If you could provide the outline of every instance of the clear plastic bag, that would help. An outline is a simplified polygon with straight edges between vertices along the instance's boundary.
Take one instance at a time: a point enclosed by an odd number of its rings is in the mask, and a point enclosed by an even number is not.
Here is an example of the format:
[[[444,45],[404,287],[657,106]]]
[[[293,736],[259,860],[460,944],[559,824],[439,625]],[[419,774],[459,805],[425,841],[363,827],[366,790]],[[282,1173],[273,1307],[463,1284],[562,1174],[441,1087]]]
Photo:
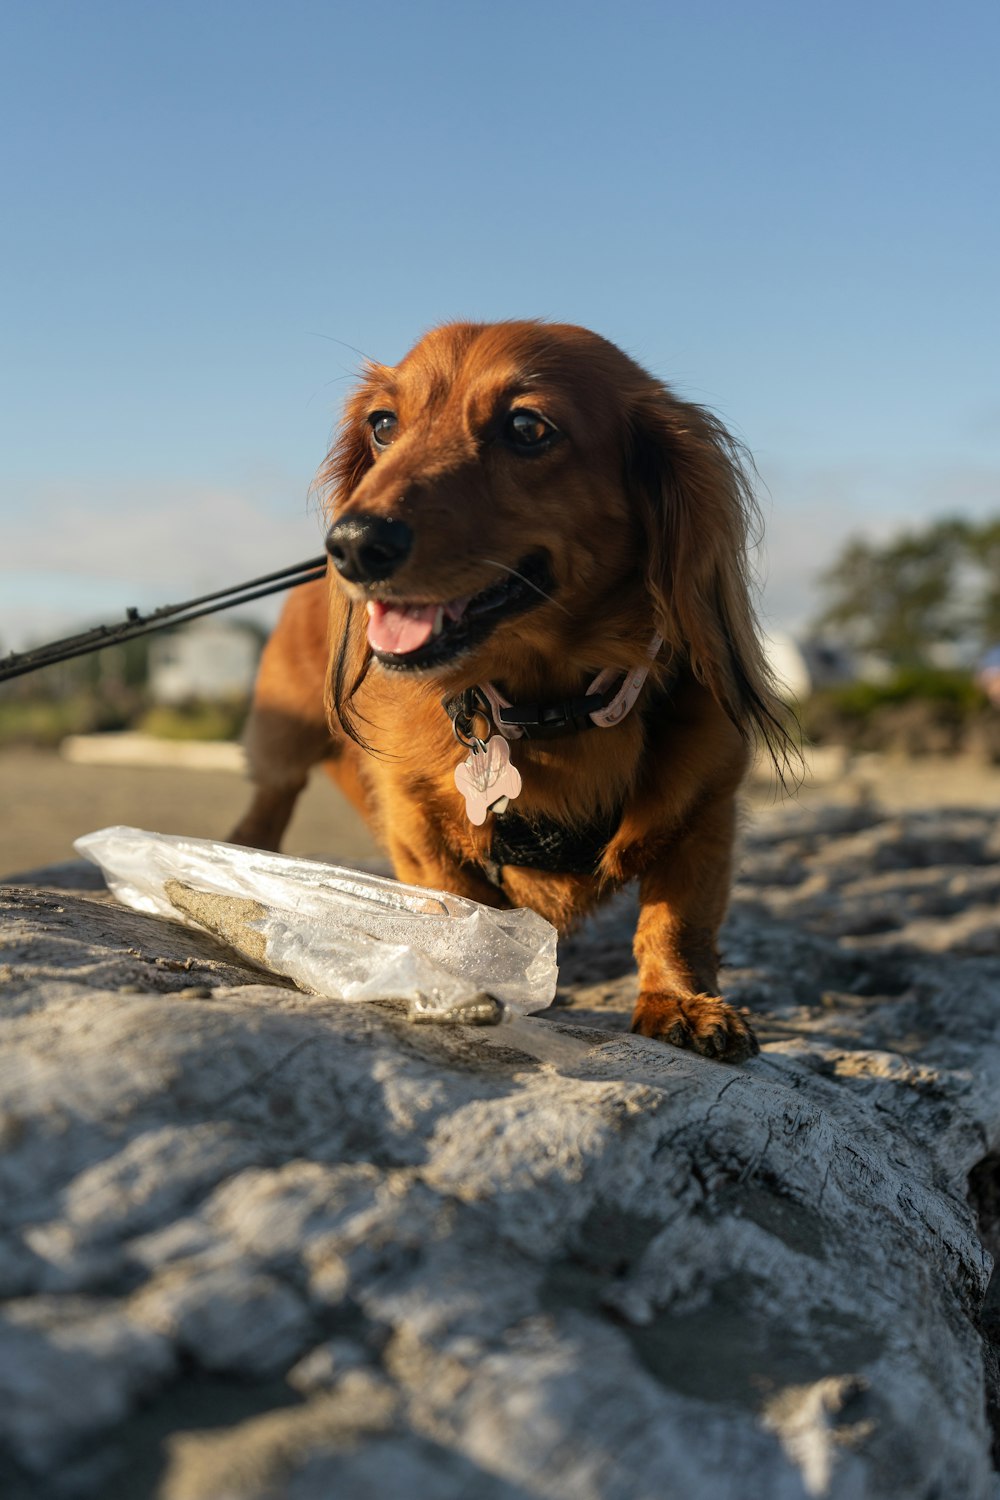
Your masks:
[[[137,910],[167,917],[212,931],[260,967],[290,977],[302,990],[351,1001],[390,997],[408,999],[412,1019],[484,1022],[499,1019],[504,1009],[523,1014],[545,1008],[554,996],[557,976],[555,928],[531,910],[497,910],[449,893],[412,886],[355,870],[198,839],[157,834],[127,827],[112,827],[78,838],[75,849],[100,867],[115,897]]]

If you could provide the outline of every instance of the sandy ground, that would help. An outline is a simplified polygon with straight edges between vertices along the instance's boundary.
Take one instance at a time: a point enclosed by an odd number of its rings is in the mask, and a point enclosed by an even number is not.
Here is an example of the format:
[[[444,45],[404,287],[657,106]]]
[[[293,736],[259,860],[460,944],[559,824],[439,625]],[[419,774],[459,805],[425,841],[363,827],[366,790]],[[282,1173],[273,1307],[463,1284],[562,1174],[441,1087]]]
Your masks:
[[[249,800],[250,786],[241,774],[147,767],[112,767],[70,764],[54,752],[11,750],[0,752],[0,879],[74,857],[73,840],[84,833],[118,824],[205,838],[225,839]],[[284,847],[287,853],[367,866],[382,858],[359,818],[322,773],[316,775],[298,803]]]
[[[146,767],[111,767],[70,764],[53,751],[9,750],[0,753],[0,879],[73,857],[72,841],[80,835],[115,823],[206,838],[225,838],[247,802],[250,786],[240,774]],[[808,806],[819,798],[850,801],[874,799],[890,810],[925,807],[1000,807],[1000,769],[962,760],[895,761],[869,755],[847,763],[830,754],[817,758],[816,777],[799,791],[796,799]],[[284,847],[287,853],[371,866],[383,859],[359,818],[322,773],[317,773],[298,804]],[[774,791],[763,778],[750,786],[750,806],[773,803]]]

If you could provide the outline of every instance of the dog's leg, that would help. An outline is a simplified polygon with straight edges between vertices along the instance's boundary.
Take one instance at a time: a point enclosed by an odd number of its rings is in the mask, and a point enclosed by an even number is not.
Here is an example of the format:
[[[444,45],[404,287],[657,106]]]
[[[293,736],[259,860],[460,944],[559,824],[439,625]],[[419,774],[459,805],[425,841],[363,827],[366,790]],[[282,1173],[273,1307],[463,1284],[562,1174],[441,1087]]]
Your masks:
[[[472,865],[460,862],[442,850],[430,854],[416,851],[404,840],[390,836],[388,843],[396,878],[407,883],[450,892],[488,906],[506,908],[511,904],[503,892],[490,882],[484,872]]]
[[[430,814],[435,801],[429,794],[420,800],[401,792],[390,776],[383,775],[376,796],[379,808],[379,823],[383,841],[390,855],[396,879],[407,883],[451,892],[489,906],[504,908],[512,903],[488,878],[484,870],[462,854],[457,846],[453,829],[450,837],[446,826]]]
[[[593,877],[543,872],[515,866],[505,866],[503,870],[503,887],[513,907],[531,907],[554,925],[561,937],[567,935],[599,901],[599,889]]]
[[[228,837],[230,842],[259,849],[278,850],[298,797],[304,788],[311,768],[331,756],[333,749],[327,725],[313,725],[256,705],[248,721],[244,741],[254,792],[250,805]]]
[[[735,816],[733,800],[728,797],[708,806],[690,823],[682,838],[665,849],[662,858],[640,879],[640,912],[634,947],[639,970],[639,995],[632,1020],[632,1030],[724,1061],[742,1061],[760,1050],[746,1019],[717,995],[718,952],[716,939],[728,901]]]
[[[229,836],[231,842],[264,849],[277,850],[297,799],[314,765],[337,755],[340,746],[334,744],[326,720],[323,700],[327,659],[328,592],[325,579],[299,587],[291,593],[262,656],[252,706],[243,737],[249,773],[256,789],[250,806]]]

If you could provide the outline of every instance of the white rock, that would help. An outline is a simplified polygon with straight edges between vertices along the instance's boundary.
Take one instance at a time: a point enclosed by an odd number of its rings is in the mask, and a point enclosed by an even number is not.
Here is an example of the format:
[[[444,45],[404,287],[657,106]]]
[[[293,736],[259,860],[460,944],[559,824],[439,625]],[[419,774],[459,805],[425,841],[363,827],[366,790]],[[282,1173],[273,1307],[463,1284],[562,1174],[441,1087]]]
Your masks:
[[[210,940],[78,893],[8,894],[2,930],[0,1240],[0,1427],[15,1464],[0,1480],[16,1500],[103,1494],[141,1432],[162,1431],[161,1500],[313,1500],[382,1494],[561,1500],[917,1500],[997,1500],[978,1319],[992,1266],[966,1198],[968,1171],[1000,1147],[1000,1002],[993,819],[984,812],[880,817],[876,809],[829,805],[817,813],[777,807],[750,839],[725,940],[729,995],[755,1009],[762,1056],[735,1070],[630,1035],[629,897],[603,913],[564,952],[561,986],[571,1008],[496,1029],[411,1028],[395,1005],[339,1006],[261,981]],[[1000,1203],[1000,1168],[977,1173],[987,1219]],[[244,1413],[215,1422],[221,1393]],[[204,1416],[180,1416],[190,1387]]]

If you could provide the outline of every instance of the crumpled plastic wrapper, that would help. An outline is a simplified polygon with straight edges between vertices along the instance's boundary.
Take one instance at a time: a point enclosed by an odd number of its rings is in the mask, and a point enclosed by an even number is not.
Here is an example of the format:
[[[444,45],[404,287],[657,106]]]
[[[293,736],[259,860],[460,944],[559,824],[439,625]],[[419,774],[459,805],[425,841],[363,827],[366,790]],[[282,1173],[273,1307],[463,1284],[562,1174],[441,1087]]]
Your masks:
[[[127,827],[112,827],[78,838],[74,848],[100,867],[114,896],[136,910],[179,920],[214,933],[258,966],[290,978],[302,989],[319,995],[355,1001],[394,997],[410,1001],[410,1019],[490,1024],[508,1012],[524,1014],[546,1008],[554,996],[557,976],[555,928],[530,909],[497,910],[456,895],[410,885],[342,867],[205,840],[158,834]]]

